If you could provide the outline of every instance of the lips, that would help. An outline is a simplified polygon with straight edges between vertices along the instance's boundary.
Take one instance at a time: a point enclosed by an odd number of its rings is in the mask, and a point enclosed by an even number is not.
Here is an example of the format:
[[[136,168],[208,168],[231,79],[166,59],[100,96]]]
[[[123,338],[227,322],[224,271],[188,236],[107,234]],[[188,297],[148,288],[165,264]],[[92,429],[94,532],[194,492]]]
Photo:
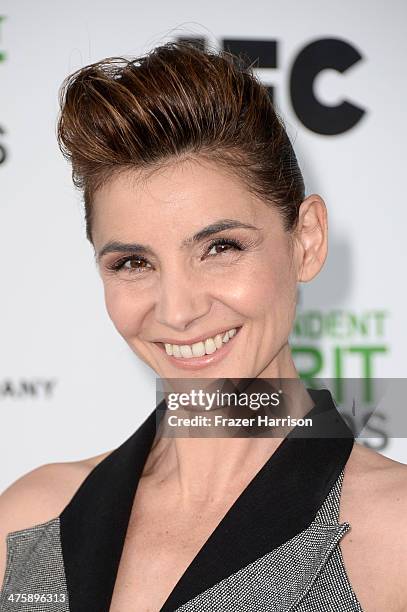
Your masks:
[[[182,358],[188,359],[196,357],[201,357],[215,353],[218,350],[222,348],[223,344],[228,343],[231,338],[236,334],[236,328],[231,328],[231,329],[200,341],[189,344],[180,344],[164,343],[164,345],[167,355]]]
[[[224,335],[227,330],[234,329],[239,330],[240,326],[233,325],[235,326],[230,325],[229,327],[224,326],[220,328],[216,328],[212,330],[209,330],[207,334],[200,334],[188,339],[182,339],[166,337],[161,337],[151,341],[158,343],[166,344],[166,343],[179,345],[191,345],[198,342],[203,341],[211,336],[212,338],[219,334]]]
[[[228,353],[241,328],[242,327],[236,327],[215,336],[191,345],[171,344],[171,349],[166,345],[171,343],[156,343],[168,359],[177,366],[182,368],[191,369],[199,368],[217,363],[221,359]],[[194,355],[192,352],[192,347],[195,344],[202,344],[206,351],[201,355]],[[221,336],[221,345],[217,339],[219,347],[218,349],[215,342],[216,336]],[[188,356],[184,357],[181,352],[181,349]],[[208,354],[206,350],[207,345],[209,349]],[[232,331],[231,335],[229,337],[229,331]],[[215,347],[213,351],[212,341]],[[202,346],[199,348],[202,350]]]

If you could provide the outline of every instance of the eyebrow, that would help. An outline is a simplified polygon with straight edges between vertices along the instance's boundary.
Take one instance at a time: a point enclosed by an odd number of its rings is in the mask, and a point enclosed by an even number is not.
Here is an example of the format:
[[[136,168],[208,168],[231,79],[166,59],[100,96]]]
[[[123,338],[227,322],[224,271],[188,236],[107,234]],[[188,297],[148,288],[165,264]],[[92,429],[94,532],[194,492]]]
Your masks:
[[[212,235],[228,229],[242,228],[259,231],[259,228],[252,225],[237,220],[229,219],[222,219],[207,226],[200,230],[191,237],[184,239],[181,246],[185,248],[197,243]],[[108,241],[101,249],[97,255],[98,260],[102,258],[105,255],[113,252],[118,253],[129,252],[144,255],[152,255],[154,252],[150,246],[137,243],[124,243],[117,241]]]

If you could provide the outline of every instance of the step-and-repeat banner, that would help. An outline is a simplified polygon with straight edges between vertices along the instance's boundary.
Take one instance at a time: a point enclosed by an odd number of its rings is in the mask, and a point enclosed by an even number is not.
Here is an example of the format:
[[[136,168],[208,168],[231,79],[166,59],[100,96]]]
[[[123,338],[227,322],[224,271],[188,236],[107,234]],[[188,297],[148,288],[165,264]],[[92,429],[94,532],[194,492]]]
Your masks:
[[[407,38],[405,34],[406,4],[396,0],[389,5],[379,1],[349,0],[334,4],[323,1],[258,0],[249,6],[230,1],[194,3],[177,0],[167,3],[126,0],[53,1],[3,0],[0,9],[0,197],[1,257],[0,346],[0,491],[26,471],[45,463],[82,459],[112,449],[127,438],[155,406],[155,375],[135,357],[113,327],[105,311],[102,287],[85,234],[80,195],[73,189],[69,168],[58,150],[55,133],[59,87],[66,76],[78,68],[108,56],[137,56],[166,41],[188,38],[249,55],[287,125],[305,177],[307,193],[317,192],[325,199],[329,212],[330,252],[323,271],[313,282],[300,286],[297,320],[291,340],[297,366],[303,377],[406,378],[406,234],[407,226],[405,145],[407,132],[405,115]],[[370,436],[361,442],[399,461],[407,462],[407,439],[388,430],[385,413],[377,409]],[[401,398],[399,410],[406,409]]]

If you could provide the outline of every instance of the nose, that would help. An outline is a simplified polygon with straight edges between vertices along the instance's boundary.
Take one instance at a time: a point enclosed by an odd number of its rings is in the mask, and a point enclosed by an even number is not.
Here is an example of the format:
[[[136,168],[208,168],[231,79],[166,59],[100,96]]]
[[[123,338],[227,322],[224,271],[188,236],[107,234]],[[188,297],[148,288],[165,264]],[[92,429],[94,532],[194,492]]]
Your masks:
[[[156,320],[161,324],[178,331],[183,331],[187,329],[198,319],[208,314],[211,308],[211,301],[209,293],[199,277],[194,277],[193,273],[188,276],[185,272],[181,273],[179,270],[174,274],[163,274],[161,278],[160,289],[155,311],[156,315]]]

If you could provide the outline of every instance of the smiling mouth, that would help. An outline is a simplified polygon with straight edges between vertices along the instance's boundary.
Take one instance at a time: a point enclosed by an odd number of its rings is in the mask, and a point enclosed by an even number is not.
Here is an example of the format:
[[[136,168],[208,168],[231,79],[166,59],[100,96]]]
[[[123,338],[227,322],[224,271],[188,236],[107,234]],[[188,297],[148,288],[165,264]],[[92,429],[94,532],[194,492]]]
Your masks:
[[[234,327],[216,335],[217,336],[206,338],[205,340],[189,345],[173,344],[160,342],[156,343],[169,357],[173,357],[177,359],[187,360],[197,358],[204,358],[207,356],[214,354],[226,346],[238,333],[241,327]]]

